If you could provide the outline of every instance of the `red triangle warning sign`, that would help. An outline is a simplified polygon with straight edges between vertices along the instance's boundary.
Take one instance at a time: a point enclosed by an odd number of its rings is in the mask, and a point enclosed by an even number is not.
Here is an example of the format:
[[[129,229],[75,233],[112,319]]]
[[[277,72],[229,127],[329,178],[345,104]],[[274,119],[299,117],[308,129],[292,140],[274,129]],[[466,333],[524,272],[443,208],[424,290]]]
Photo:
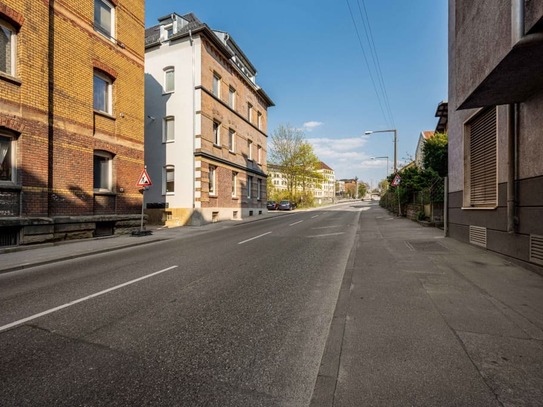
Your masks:
[[[151,180],[145,168],[143,170],[136,185],[140,187],[151,186],[152,184]]]

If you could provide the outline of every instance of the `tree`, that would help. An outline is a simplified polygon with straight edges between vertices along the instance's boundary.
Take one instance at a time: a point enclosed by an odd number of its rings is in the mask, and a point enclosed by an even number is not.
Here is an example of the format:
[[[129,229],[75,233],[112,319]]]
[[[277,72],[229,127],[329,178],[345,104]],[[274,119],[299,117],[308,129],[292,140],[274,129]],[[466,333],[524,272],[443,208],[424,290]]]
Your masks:
[[[309,188],[324,179],[318,171],[320,166],[320,162],[318,158],[314,153],[313,146],[305,140],[305,136],[303,132],[288,125],[280,125],[273,133],[270,142],[270,160],[281,168],[281,172],[286,176],[289,199],[298,201],[302,200],[306,204],[310,204],[313,198]],[[296,192],[301,191],[300,195]]]
[[[358,197],[361,199],[363,199],[368,191],[369,189],[369,185],[363,182],[359,182],[358,187]]]
[[[423,146],[423,167],[426,169],[433,169],[441,177],[447,176],[448,170],[448,138],[446,133],[435,133],[434,136],[427,140],[426,141]]]

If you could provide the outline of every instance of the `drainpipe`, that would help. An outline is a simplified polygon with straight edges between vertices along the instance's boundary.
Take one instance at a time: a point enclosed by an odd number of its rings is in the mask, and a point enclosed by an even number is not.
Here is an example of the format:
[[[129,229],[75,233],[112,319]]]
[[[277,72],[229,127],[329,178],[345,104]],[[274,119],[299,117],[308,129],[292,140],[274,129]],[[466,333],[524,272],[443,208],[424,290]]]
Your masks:
[[[519,128],[518,123],[518,118],[519,104],[508,104],[508,123],[507,146],[508,155],[507,170],[507,230],[509,234],[514,234],[516,229],[515,206],[515,199],[516,191],[515,184],[516,166],[517,162],[516,145],[518,138],[518,132]],[[511,35],[512,47],[519,45],[525,36],[525,0],[512,0],[511,7]]]
[[[192,34],[192,30],[189,30],[189,35],[192,57],[192,149],[193,153],[192,160],[192,177],[193,181],[192,200],[192,208],[195,209],[196,207],[196,175],[195,173],[196,169],[195,146],[196,122],[195,111],[196,107],[195,96],[195,57],[194,40]]]

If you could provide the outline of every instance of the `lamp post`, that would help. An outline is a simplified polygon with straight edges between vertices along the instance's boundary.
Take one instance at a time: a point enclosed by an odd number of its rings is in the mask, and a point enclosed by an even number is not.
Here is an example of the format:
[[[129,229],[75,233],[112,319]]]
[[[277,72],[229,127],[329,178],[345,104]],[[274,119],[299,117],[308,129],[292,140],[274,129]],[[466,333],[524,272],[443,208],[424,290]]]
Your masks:
[[[365,135],[368,135],[374,133],[379,133],[392,132],[394,133],[394,137],[393,141],[394,145],[394,174],[398,173],[397,172],[397,130],[395,129],[390,129],[388,130],[367,131],[365,131]]]
[[[386,172],[386,176],[385,179],[388,178],[389,164],[389,156],[382,156],[380,157],[371,157],[372,160],[378,159],[382,159],[386,158],[387,160]]]

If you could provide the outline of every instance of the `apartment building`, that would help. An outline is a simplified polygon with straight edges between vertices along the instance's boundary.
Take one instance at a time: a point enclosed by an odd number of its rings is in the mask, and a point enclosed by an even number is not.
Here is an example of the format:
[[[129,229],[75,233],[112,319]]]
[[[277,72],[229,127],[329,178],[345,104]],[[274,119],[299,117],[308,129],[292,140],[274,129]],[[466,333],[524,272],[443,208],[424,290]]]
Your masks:
[[[22,244],[110,234],[125,231],[138,222],[138,214],[141,209],[141,195],[135,185],[143,165],[143,148],[144,0],[96,0],[68,1],[3,0],[0,4],[0,140],[0,245]]]
[[[163,223],[169,226],[194,225],[221,220],[238,219],[261,214],[266,211],[267,145],[267,109],[275,104],[256,81],[256,69],[235,41],[228,33],[211,29],[193,14],[180,15],[174,13],[159,19],[157,25],[147,29],[145,36],[145,113],[145,159],[149,174],[154,183],[145,196],[147,212],[155,222]]]
[[[334,202],[335,198],[335,171],[321,160],[320,164],[320,168],[316,171],[321,175],[322,179],[319,182],[315,183],[314,195],[316,203],[321,204],[325,204]]]
[[[449,217],[448,228],[450,236],[507,256],[535,270],[543,271],[543,147],[542,139],[543,113],[543,1],[506,0],[475,2],[467,0],[449,0],[449,91],[448,114],[449,156]]]

